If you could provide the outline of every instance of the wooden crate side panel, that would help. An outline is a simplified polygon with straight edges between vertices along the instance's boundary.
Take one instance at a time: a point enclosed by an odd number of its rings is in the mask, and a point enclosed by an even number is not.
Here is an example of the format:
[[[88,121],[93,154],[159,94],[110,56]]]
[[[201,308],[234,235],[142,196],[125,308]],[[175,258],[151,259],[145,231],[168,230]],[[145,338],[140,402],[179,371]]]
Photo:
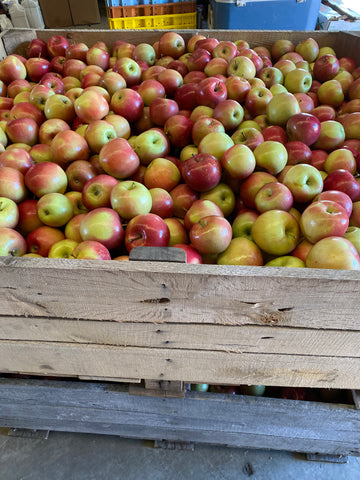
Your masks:
[[[232,326],[201,324],[186,324],[164,323],[160,325],[152,323],[144,323],[74,320],[69,320],[50,318],[32,318],[0,317],[0,340],[48,342],[60,342],[65,343],[121,346],[206,351],[217,351],[231,353],[245,353],[301,355],[317,355],[328,356],[330,351],[333,357],[360,357],[360,332],[353,331],[305,329],[282,327],[248,325]]]
[[[277,386],[299,386],[321,388],[360,388],[360,379],[358,374],[360,366],[360,358],[321,356],[237,353],[166,349],[67,344],[63,343],[0,341],[0,372],[17,372],[43,375],[139,378],[162,380],[178,380],[192,383],[229,384],[259,384]]]
[[[360,272],[303,269],[294,273],[291,269],[268,267],[226,267],[220,266],[164,264],[153,262],[114,262],[18,258],[2,257],[0,261],[0,316],[57,318],[164,323],[203,323],[227,325],[239,325],[250,324],[291,327],[352,330],[359,330],[358,314],[360,301],[354,293],[359,288]],[[40,260],[35,263],[28,260]]]
[[[16,427],[112,434],[138,438],[161,439],[198,442],[255,448],[267,448],[305,452],[343,454],[358,454],[360,450],[359,412],[350,406],[239,396],[188,393],[185,399],[166,399],[129,396],[123,386],[83,384],[80,388],[71,382],[28,382],[0,379],[0,421],[2,425]]]
[[[320,46],[328,46],[335,47],[336,51],[339,56],[352,56],[356,59],[359,59],[359,53],[360,41],[359,37],[350,33],[338,32],[310,31],[312,32],[290,31],[273,31],[219,30],[184,30],[178,32],[183,36],[186,41],[193,35],[197,33],[201,33],[208,37],[215,37],[220,40],[233,40],[244,39],[250,42],[252,47],[263,45],[269,47],[276,40],[285,38],[290,40],[296,44],[300,41],[306,38],[311,37],[316,39]],[[13,41],[7,46],[7,53],[24,53],[26,46],[23,38],[27,35],[34,35],[46,41],[53,35],[65,35],[71,43],[84,42],[91,45],[98,41],[99,37],[99,31],[93,30],[75,30],[71,31],[63,30],[46,30],[33,31],[23,30],[9,31],[14,40],[17,35],[17,42]],[[103,30],[101,33],[101,39],[110,45],[116,40],[125,40],[131,43],[139,43],[144,41],[144,32],[140,32],[135,30],[128,30],[125,32],[120,30],[116,31]],[[165,31],[150,30],[146,32],[146,41],[149,43],[155,43]],[[8,35],[7,31],[4,36]]]

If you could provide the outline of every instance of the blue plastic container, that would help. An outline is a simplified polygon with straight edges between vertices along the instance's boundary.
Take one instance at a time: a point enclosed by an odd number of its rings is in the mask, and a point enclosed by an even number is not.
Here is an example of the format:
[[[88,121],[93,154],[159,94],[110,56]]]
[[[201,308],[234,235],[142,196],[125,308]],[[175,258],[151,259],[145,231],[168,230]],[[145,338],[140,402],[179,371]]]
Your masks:
[[[209,11],[208,20],[209,28],[215,29],[270,30],[314,30],[317,21],[321,0],[213,0],[209,0]]]

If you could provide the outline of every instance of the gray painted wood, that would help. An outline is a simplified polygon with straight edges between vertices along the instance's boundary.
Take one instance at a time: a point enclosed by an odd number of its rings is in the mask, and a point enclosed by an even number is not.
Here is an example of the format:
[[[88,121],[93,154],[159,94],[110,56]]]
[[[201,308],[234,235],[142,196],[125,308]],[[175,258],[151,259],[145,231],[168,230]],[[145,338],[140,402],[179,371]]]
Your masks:
[[[129,255],[129,259],[133,261],[150,261],[165,262],[182,263],[186,263],[186,254],[184,250],[178,248],[170,247],[136,247],[131,250]]]
[[[133,438],[217,444],[250,448],[262,448],[336,455],[360,455],[360,413],[353,406],[244,396],[236,396],[208,393],[186,392],[184,399],[131,396],[128,392],[128,386],[124,384],[10,379],[2,378],[0,382],[0,425],[18,428],[109,434]]]

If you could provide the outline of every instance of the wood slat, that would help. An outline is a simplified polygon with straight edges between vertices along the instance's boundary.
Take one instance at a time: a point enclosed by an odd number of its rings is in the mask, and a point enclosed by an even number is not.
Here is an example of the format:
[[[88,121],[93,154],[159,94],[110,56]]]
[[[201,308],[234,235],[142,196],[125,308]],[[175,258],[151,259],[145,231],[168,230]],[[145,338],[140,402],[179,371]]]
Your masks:
[[[330,355],[334,357],[360,357],[360,332],[337,330],[299,329],[295,328],[247,325],[231,326],[200,324],[166,324],[119,322],[100,322],[56,319],[0,317],[0,340],[58,342],[80,344],[90,344],[191,350],[204,350],[240,353],[263,353],[295,355]]]
[[[243,396],[232,396],[219,394],[187,392],[184,399],[141,397],[130,396],[123,386],[115,384],[103,384],[6,379],[0,379],[0,423],[5,426],[119,435],[145,439],[165,439],[171,441],[188,441],[253,448],[267,448],[283,450],[329,454],[360,454],[359,412],[351,406]]]
[[[18,372],[39,375],[75,376],[80,375],[100,377],[123,377],[162,380],[180,380],[191,383],[252,384],[259,384],[277,386],[298,386],[322,388],[360,388],[360,379],[358,374],[360,366],[360,358],[270,354],[235,353],[185,350],[105,346],[101,345],[81,345],[60,343],[0,341],[0,372]]]
[[[290,269],[270,267],[241,267],[231,266],[166,264],[154,262],[143,262],[89,261],[1,257],[0,262],[0,316],[75,318],[79,319],[166,323],[200,323],[237,325],[250,324],[329,329],[359,330],[360,325],[358,321],[359,297],[353,293],[359,289],[360,272],[302,269]]]

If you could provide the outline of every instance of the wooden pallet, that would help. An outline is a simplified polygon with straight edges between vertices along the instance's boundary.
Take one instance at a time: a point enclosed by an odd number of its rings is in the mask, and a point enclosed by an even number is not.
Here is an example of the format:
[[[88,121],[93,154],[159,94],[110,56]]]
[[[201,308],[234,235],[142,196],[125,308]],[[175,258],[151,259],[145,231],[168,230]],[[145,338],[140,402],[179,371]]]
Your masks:
[[[130,438],[137,438],[172,442],[190,442],[238,447],[284,450],[336,456],[360,455],[360,412],[352,405],[331,404],[225,394],[185,392],[185,398],[173,398],[130,395],[128,386],[124,384],[60,381],[9,379],[0,378],[0,425],[18,428],[117,435]]]

